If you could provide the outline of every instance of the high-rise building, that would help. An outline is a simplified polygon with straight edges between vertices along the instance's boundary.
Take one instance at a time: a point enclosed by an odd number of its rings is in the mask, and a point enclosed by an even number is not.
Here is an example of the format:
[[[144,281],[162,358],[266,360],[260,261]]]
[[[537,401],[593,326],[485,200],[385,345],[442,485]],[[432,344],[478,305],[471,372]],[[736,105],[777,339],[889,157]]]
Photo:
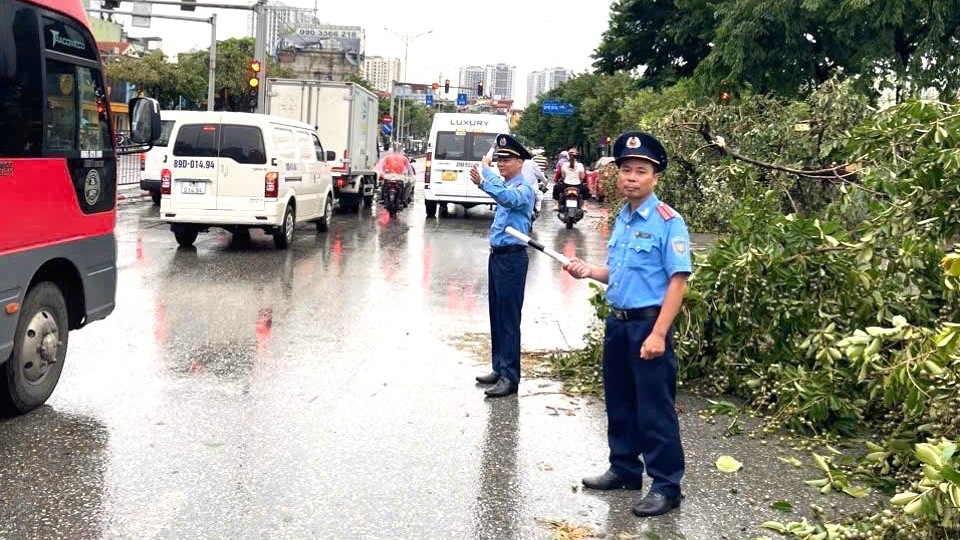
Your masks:
[[[527,96],[527,104],[534,102],[540,95],[556,88],[561,84],[571,79],[573,75],[571,71],[565,68],[555,67],[533,72],[528,75]]]
[[[296,31],[298,27],[315,24],[316,20],[312,9],[287,6],[279,2],[271,2],[267,5],[266,20],[266,51],[268,55],[275,56],[282,36]],[[255,35],[255,16],[251,13],[248,18],[249,35]]]
[[[485,94],[499,100],[512,100],[514,93],[514,79],[515,67],[504,64],[499,64],[495,65],[488,65],[486,68]]]
[[[540,94],[541,95],[544,91],[544,84],[545,80],[543,71],[537,71],[529,73],[527,80],[527,85],[526,102],[528,105],[534,102]]]
[[[478,83],[483,81],[485,85],[484,93],[489,95],[489,84],[486,78],[486,68],[479,66],[469,66],[460,69],[459,80],[459,85],[462,89],[458,91],[450,91],[454,98],[456,93],[466,93],[469,100],[477,99],[477,93]]]
[[[371,56],[364,59],[363,75],[376,89],[385,92],[392,92],[392,81],[399,81],[401,77],[401,60],[397,58],[385,58],[377,56]]]

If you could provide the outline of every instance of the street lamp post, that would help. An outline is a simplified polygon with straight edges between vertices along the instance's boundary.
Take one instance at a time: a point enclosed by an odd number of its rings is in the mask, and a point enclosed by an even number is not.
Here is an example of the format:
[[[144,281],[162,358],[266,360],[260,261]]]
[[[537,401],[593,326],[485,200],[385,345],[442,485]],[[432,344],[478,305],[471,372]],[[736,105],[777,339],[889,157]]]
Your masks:
[[[418,38],[433,33],[433,29],[419,34],[412,35],[408,33],[402,35],[384,26],[385,30],[397,36],[405,45],[405,51],[403,69],[403,78],[404,82],[407,82],[407,71],[408,59],[409,43]]]

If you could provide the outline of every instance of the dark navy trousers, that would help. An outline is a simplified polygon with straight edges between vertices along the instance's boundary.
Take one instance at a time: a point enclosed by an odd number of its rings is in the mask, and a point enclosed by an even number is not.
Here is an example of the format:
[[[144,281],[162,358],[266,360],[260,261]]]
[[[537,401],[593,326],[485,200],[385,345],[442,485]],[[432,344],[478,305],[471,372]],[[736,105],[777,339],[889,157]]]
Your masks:
[[[653,329],[655,318],[640,320],[622,321],[612,317],[607,318],[603,359],[603,377],[607,412],[611,470],[623,479],[641,481],[645,470],[653,480],[651,490],[672,498],[680,496],[680,485],[684,472],[684,456],[680,438],[679,423],[675,407],[677,364],[671,335],[667,336],[664,356],[653,360],[643,360],[640,356],[641,346]]]
[[[502,253],[491,253],[488,262],[489,315],[491,331],[492,353],[492,370],[516,384],[520,379],[520,347],[521,337],[520,333],[521,313],[524,297],[525,283],[528,266],[528,255],[525,250]]]

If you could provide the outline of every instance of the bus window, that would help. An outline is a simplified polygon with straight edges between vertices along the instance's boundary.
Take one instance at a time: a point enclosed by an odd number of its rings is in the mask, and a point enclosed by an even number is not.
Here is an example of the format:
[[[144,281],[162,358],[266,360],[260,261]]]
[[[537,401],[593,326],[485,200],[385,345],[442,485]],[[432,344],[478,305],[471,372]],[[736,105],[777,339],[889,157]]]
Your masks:
[[[84,67],[77,67],[81,113],[80,118],[80,151],[91,151],[111,149],[112,145],[109,140],[109,129],[106,108],[106,102],[102,88],[97,79],[97,74],[94,70]]]
[[[0,2],[0,134],[0,156],[9,158],[28,157],[39,157],[42,153],[43,121],[43,89],[39,43],[39,30],[35,9],[20,2]]]
[[[77,125],[78,117],[76,101],[76,85],[75,74],[76,68],[72,65],[55,61],[48,61],[46,79],[48,119],[47,124],[47,137],[48,151],[53,153],[70,152],[77,150]]]

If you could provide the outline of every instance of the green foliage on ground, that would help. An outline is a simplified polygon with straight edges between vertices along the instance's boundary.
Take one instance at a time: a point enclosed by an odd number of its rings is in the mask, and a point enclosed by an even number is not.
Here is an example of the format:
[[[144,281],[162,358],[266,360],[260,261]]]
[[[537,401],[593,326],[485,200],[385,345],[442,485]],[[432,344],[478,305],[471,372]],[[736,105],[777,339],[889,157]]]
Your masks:
[[[849,183],[813,181],[816,189],[800,190],[797,183],[810,182],[702,151],[696,171],[724,174],[725,193],[738,188],[740,196],[726,200],[733,207],[728,230],[704,256],[698,257],[683,311],[677,322],[677,347],[683,381],[708,391],[739,396],[752,411],[764,414],[770,431],[783,427],[818,436],[842,436],[847,445],[858,439],[861,458],[845,465],[828,465],[827,482],[813,487],[861,494],[861,486],[895,494],[891,506],[882,512],[832,524],[819,516],[811,521],[769,525],[771,529],[805,540],[848,538],[879,540],[960,538],[960,471],[955,442],[960,440],[960,296],[960,252],[953,247],[960,231],[960,105],[914,101],[880,112],[861,106],[839,86],[824,88],[805,101],[760,100],[728,109],[699,108],[716,135],[730,136],[729,145],[760,161],[801,163],[806,154],[810,159],[857,163],[862,167]],[[589,349],[552,360],[577,377],[580,388],[597,388],[602,334],[594,331],[588,339]],[[700,134],[678,131],[673,143],[680,157],[704,141]],[[793,131],[790,126],[803,117],[813,118],[810,131]],[[848,123],[825,124],[846,114]],[[724,121],[724,111],[735,111],[735,119]],[[818,128],[825,136],[810,136]]]

